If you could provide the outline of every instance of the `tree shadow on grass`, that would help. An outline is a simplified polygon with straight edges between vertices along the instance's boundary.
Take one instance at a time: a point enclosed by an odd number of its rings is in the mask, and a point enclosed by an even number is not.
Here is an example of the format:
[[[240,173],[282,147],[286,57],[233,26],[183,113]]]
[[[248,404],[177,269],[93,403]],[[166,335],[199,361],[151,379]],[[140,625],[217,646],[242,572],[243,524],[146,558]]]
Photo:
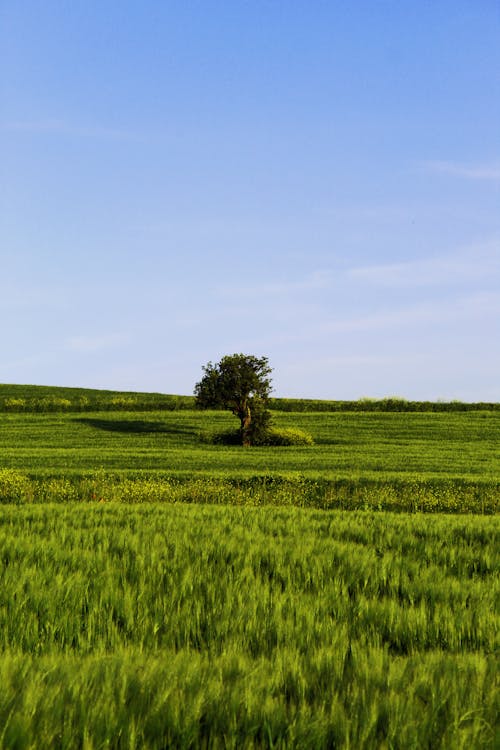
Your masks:
[[[75,418],[75,422],[82,423],[90,427],[102,430],[114,432],[142,434],[150,434],[159,433],[164,434],[194,436],[198,433],[195,428],[186,426],[182,427],[175,425],[169,425],[155,421],[122,419],[124,420],[89,418]]]

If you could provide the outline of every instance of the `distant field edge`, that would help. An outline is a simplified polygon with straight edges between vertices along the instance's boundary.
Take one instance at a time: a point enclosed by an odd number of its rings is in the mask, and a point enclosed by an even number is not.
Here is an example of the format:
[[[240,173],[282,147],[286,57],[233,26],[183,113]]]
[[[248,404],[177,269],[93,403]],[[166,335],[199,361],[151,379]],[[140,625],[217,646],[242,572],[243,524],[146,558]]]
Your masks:
[[[142,411],[163,410],[168,411],[191,410],[195,408],[194,396],[126,391],[121,391],[52,386],[0,384],[0,412],[8,413],[37,412],[82,412],[96,410],[121,411]],[[269,405],[271,410],[286,412],[453,412],[476,411],[500,411],[500,402],[424,401],[414,401],[396,397],[378,399],[362,398],[355,400],[336,400],[293,398],[271,398]]]

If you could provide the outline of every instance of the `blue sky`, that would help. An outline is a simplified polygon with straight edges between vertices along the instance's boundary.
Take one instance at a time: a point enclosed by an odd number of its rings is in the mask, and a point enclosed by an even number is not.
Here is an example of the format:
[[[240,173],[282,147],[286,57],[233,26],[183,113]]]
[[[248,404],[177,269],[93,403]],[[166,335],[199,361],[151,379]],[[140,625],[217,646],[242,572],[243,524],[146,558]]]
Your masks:
[[[0,381],[190,394],[204,363],[235,351],[268,356],[274,371],[275,396],[342,398],[398,396],[419,399],[500,400],[500,5],[497,0],[356,0],[117,1],[5,0],[0,4],[0,244],[3,284],[0,305],[4,320]]]

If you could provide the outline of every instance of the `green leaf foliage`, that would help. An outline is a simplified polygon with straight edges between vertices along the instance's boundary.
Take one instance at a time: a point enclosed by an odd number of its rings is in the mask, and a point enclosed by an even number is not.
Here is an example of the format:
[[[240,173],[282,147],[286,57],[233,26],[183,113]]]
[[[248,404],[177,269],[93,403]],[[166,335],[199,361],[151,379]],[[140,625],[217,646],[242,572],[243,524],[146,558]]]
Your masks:
[[[204,376],[195,386],[196,407],[203,409],[228,409],[240,420],[240,430],[242,445],[252,445],[261,440],[270,422],[270,416],[267,407],[271,386],[270,375],[272,371],[266,357],[259,358],[252,355],[235,354],[224,356],[216,365],[210,362],[203,368]]]

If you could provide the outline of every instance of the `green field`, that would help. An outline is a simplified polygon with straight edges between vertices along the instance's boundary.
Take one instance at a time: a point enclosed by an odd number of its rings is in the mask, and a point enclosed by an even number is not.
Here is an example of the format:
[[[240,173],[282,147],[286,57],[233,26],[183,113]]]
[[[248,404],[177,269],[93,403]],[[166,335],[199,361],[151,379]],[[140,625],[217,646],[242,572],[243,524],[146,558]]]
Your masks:
[[[326,748],[494,748],[498,695],[495,689],[497,634],[499,526],[498,518],[395,515],[391,514],[175,505],[80,505],[4,507],[0,516],[1,583],[0,590],[0,746],[9,748],[56,747],[72,748],[265,747]]]
[[[107,470],[126,471],[238,475],[300,472],[305,475],[327,477],[361,475],[410,475],[493,479],[499,475],[500,413],[483,412],[454,414],[440,413],[413,414],[401,413],[273,413],[277,426],[296,426],[310,431],[316,443],[314,447],[255,448],[245,451],[238,447],[206,445],[202,440],[203,431],[229,428],[237,423],[231,415],[220,412],[174,411],[140,413],[30,414],[0,415],[0,448],[2,466],[26,469],[35,474],[78,472],[101,467]]]
[[[168,396],[158,409],[158,394],[136,394],[133,406],[118,392],[95,392],[3,386],[0,426],[0,748],[235,748],[468,748],[497,748],[498,680],[500,413],[497,409],[454,410],[330,409],[316,401],[316,411],[272,411],[275,425],[309,430],[316,444],[304,447],[245,448],[214,445],[206,436],[236,425],[230,413],[192,411],[186,397]],[[25,399],[24,405],[5,405],[8,398]],[[71,400],[71,408],[53,399]]]
[[[463,512],[496,512],[500,493],[500,413],[487,411],[452,413],[302,413],[272,412],[276,426],[307,429],[314,436],[315,446],[247,449],[206,443],[206,433],[230,428],[236,422],[229,413],[177,410],[141,412],[30,413],[0,414],[0,468],[20,471],[32,484],[24,491],[24,499],[88,499],[99,494],[99,499],[176,500],[293,504],[327,508],[369,507],[394,510],[423,510]],[[8,480],[0,474],[0,495],[8,496]]]

